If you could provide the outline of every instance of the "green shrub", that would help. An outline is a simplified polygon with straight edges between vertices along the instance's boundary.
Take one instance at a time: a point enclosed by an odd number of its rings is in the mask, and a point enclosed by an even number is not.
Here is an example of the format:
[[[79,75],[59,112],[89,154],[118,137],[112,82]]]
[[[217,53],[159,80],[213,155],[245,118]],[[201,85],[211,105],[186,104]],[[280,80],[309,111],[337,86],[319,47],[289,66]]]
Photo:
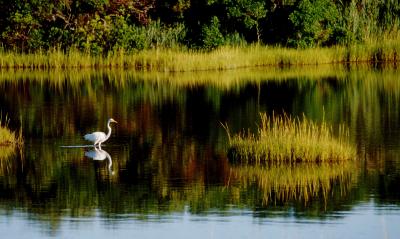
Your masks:
[[[207,49],[213,49],[223,45],[225,41],[224,37],[220,30],[220,23],[218,17],[214,16],[211,20],[210,24],[208,25],[203,26],[202,31],[202,39],[203,47]]]
[[[30,12],[24,11],[21,12],[17,11],[8,19],[8,24],[4,31],[2,32],[1,36],[2,42],[15,49],[17,48],[22,51],[29,50],[29,48],[34,49],[35,47],[39,47],[43,46],[42,37],[42,32],[39,28],[40,25],[37,19],[35,19]]]
[[[289,40],[289,44],[299,47],[308,47],[317,45],[321,45],[330,41],[334,31],[335,27],[337,27],[337,20],[340,16],[339,12],[334,3],[329,0],[301,0],[294,11],[288,16],[294,27],[293,36]]]

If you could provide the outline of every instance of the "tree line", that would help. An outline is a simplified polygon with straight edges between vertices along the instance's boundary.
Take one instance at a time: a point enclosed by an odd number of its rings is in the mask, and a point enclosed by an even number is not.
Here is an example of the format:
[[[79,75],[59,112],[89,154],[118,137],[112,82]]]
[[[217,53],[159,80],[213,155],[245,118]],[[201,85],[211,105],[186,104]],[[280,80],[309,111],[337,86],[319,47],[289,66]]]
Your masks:
[[[56,48],[65,50],[74,48],[96,54],[101,54],[122,49],[128,52],[158,47],[164,48],[212,49],[225,45],[243,45],[256,43],[296,47],[330,46],[337,44],[353,44],[384,36],[397,36],[400,23],[400,0],[132,0],[55,0],[51,1],[39,0],[0,0],[0,37],[3,49],[8,49],[27,52]]]

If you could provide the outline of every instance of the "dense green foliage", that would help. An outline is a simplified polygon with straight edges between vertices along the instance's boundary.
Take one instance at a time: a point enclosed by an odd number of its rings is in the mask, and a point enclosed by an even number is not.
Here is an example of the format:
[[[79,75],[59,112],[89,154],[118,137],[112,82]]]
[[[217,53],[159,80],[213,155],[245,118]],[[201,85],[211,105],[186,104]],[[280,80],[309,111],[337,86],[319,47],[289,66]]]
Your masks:
[[[379,0],[248,0],[145,0],[138,1],[118,0],[67,0],[47,1],[43,0],[11,1],[0,0],[0,37],[3,48],[31,52],[40,49],[60,48],[64,49],[75,48],[95,54],[102,54],[122,48],[127,52],[152,48],[171,48],[182,47],[210,49],[223,45],[236,45],[257,42],[261,43],[288,46],[305,47],[338,44],[349,44],[366,41],[379,36],[396,36],[400,23],[400,5],[398,0],[387,1]]]

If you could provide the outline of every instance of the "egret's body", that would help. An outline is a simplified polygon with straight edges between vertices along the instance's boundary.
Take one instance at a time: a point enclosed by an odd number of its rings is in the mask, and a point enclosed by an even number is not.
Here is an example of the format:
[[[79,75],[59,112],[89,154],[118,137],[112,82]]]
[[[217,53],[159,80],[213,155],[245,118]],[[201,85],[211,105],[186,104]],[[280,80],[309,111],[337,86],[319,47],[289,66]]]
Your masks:
[[[93,142],[93,146],[96,147],[97,144],[101,149],[101,143],[105,142],[111,135],[111,129],[110,124],[113,123],[117,123],[114,119],[110,118],[107,123],[108,133],[106,134],[103,132],[94,132],[90,134],[86,134],[83,138],[87,140]]]

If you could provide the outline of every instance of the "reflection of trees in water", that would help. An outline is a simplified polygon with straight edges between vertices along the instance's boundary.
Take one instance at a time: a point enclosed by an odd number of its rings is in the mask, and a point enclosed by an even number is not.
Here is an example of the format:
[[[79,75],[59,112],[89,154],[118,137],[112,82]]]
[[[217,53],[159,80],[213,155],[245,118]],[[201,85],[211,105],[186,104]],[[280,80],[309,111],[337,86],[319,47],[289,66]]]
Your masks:
[[[27,136],[34,136],[57,137],[86,132],[87,126],[95,124],[99,127],[104,127],[103,121],[111,115],[117,115],[126,120],[126,124],[134,120],[132,109],[140,107],[144,104],[148,104],[152,107],[158,107],[170,103],[184,107],[188,97],[196,97],[197,101],[201,98],[218,111],[222,107],[221,101],[226,93],[237,95],[249,84],[254,85],[264,81],[278,78],[284,81],[299,74],[305,75],[304,70],[283,70],[240,71],[230,71],[226,72],[167,74],[112,71],[56,71],[52,72],[44,71],[5,71],[0,76],[0,89],[3,89],[4,95],[0,96],[1,104],[15,121],[22,119],[21,123]],[[313,68],[307,71],[308,75],[313,79],[323,75],[335,73],[334,69],[328,68],[324,70]],[[202,87],[202,95],[189,95],[191,90]],[[70,117],[58,117],[61,115],[67,115]],[[124,126],[119,124],[119,128]]]
[[[362,186],[366,189],[367,193],[374,196],[374,202],[381,204],[385,204],[400,205],[400,191],[398,190],[399,186],[400,178],[400,149],[394,149],[389,150],[381,148],[375,151],[371,152],[365,152],[364,169],[363,173],[365,178],[368,178],[368,181],[364,181]]]
[[[352,165],[313,165],[261,167],[230,165],[224,155],[225,132],[217,122],[228,120],[233,129],[239,130],[252,125],[260,110],[283,109],[296,115],[304,111],[309,118],[322,117],[324,106],[327,120],[335,123],[346,121],[354,131],[356,143],[362,146],[377,142],[384,146],[384,134],[393,135],[392,131],[399,120],[391,115],[399,111],[396,103],[400,90],[391,73],[383,79],[381,73],[373,72],[366,84],[359,87],[361,80],[352,81],[361,76],[341,74],[341,78],[330,72],[333,77],[318,81],[319,75],[296,78],[296,74],[283,72],[279,81],[270,81],[274,76],[263,78],[261,73],[255,77],[249,72],[238,77],[234,74],[226,75],[218,73],[218,77],[201,78],[197,86],[195,75],[182,79],[184,83],[175,83],[171,78],[180,76],[163,75],[152,80],[140,75],[94,73],[79,75],[38,75],[35,82],[27,82],[28,76],[22,76],[14,83],[12,76],[0,84],[5,95],[0,95],[1,104],[13,119],[22,121],[22,127],[29,146],[24,153],[24,160],[14,157],[1,167],[0,188],[0,203],[5,210],[23,208],[36,217],[50,219],[56,227],[63,216],[93,216],[96,209],[106,216],[124,213],[138,214],[138,219],[146,220],[147,215],[180,212],[188,205],[192,213],[205,213],[212,208],[224,213],[232,204],[242,208],[277,210],[291,208],[312,217],[320,217],[329,212],[334,212],[363,199],[371,186],[383,201],[387,199],[399,199],[398,195],[391,193],[399,179],[399,163],[396,153],[376,159],[369,147],[365,171],[361,170],[360,174],[373,180],[357,180],[358,172]],[[104,128],[104,120],[111,115],[118,117],[119,124],[106,149],[112,157],[114,174],[111,178],[104,164],[93,162],[84,157],[84,150],[59,150],[54,148],[54,138],[59,145],[79,142],[83,134],[94,128]],[[375,117],[394,120],[380,123]],[[359,130],[360,125],[367,125],[368,130]],[[33,139],[41,139],[40,144]]]
[[[168,105],[180,107],[182,116],[186,118],[184,110],[191,108],[190,101],[196,100],[208,106],[204,110],[209,114],[215,111],[217,120],[230,121],[233,130],[253,127],[259,111],[284,110],[295,115],[300,115],[304,112],[307,117],[314,120],[321,119],[323,114],[329,122],[334,124],[347,123],[357,144],[362,148],[377,142],[383,145],[397,137],[400,125],[400,84],[398,80],[399,69],[378,70],[361,68],[348,71],[340,68],[325,67],[319,68],[248,70],[222,72],[173,74],[159,73],[138,73],[126,71],[56,71],[52,72],[42,71],[5,71],[0,77],[0,88],[4,94],[0,96],[1,109],[8,112],[13,122],[18,122],[21,118],[25,136],[32,137],[59,137],[87,133],[90,127],[104,128],[103,121],[111,115],[117,115],[125,120],[118,128],[130,133],[135,120],[135,111],[143,107],[163,109]],[[69,117],[58,117],[65,114]],[[245,110],[246,118],[242,117]]]
[[[112,155],[114,175],[110,176],[104,164],[94,162],[84,156],[84,149],[64,149],[56,148],[48,142],[28,148],[23,163],[19,163],[11,176],[19,183],[7,184],[4,180],[0,186],[2,193],[0,200],[2,207],[8,210],[23,208],[40,220],[51,220],[55,230],[64,216],[80,217],[92,217],[97,210],[107,217],[124,213],[137,214],[137,219],[146,220],[148,215],[161,215],[176,212],[183,212],[188,204],[191,213],[206,213],[211,209],[217,209],[222,213],[229,209],[229,204],[244,208],[259,208],[265,206],[265,197],[269,188],[257,183],[252,184],[251,177],[261,182],[265,178],[270,179],[273,174],[286,173],[284,184],[294,185],[298,180],[304,188],[311,188],[310,199],[318,198],[322,195],[312,191],[322,187],[327,195],[334,191],[331,182],[336,182],[343,193],[337,197],[344,196],[349,188],[339,180],[346,180],[346,168],[337,168],[340,171],[328,172],[331,168],[304,168],[299,169],[280,167],[273,169],[231,166],[222,152],[204,144],[191,137],[184,138],[182,131],[171,128],[172,131],[163,131],[161,127],[152,127],[152,131],[137,132],[129,141],[129,147],[103,147]],[[295,197],[278,198],[281,202],[303,200],[302,195]],[[288,188],[282,187],[274,188],[277,195],[286,195]],[[289,179],[294,170],[298,176],[302,172],[304,179]],[[148,118],[157,121],[153,115],[147,114]],[[277,175],[274,183],[280,183]],[[324,209],[318,209],[320,216]],[[307,211],[307,208],[302,208],[301,211]],[[343,174],[338,173],[343,169]],[[310,206],[312,201],[308,200]]]
[[[307,89],[303,92],[302,99],[295,100],[293,104],[294,111],[298,114],[304,113],[309,117],[317,119],[322,119],[321,111],[325,112],[324,116],[327,120],[337,124],[345,122],[351,131],[350,133],[358,147],[359,151],[373,151],[378,147],[385,147],[389,144],[398,148],[400,147],[400,142],[397,138],[400,131],[400,81],[398,81],[399,69],[388,69],[383,70],[364,69],[349,71],[344,76],[338,77],[331,76],[320,81],[315,82],[311,89]]]

